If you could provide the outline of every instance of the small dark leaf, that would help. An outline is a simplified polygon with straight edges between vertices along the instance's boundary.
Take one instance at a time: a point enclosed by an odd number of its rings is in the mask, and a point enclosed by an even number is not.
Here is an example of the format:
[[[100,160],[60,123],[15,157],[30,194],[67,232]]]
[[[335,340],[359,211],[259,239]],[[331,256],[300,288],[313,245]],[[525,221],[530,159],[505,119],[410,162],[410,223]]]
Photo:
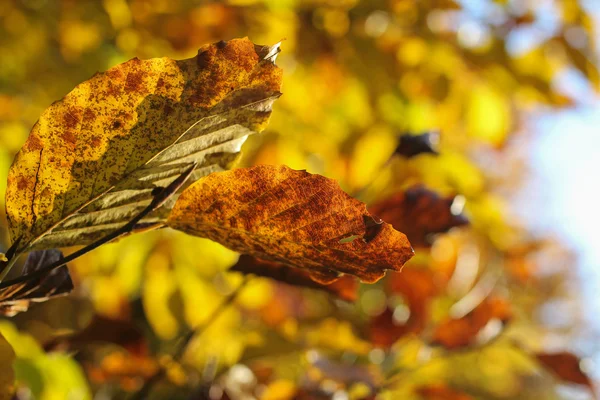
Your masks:
[[[566,352],[559,352],[557,353],[542,353],[536,354],[538,361],[542,364],[558,378],[566,382],[583,385],[588,387],[594,391],[594,388],[592,382],[588,376],[582,371],[580,359],[574,354]]]
[[[422,133],[424,134],[415,135],[407,133],[400,136],[399,143],[394,152],[394,154],[402,156],[407,158],[411,158],[420,154],[429,153],[437,156],[439,154],[438,149],[439,133],[435,132]]]
[[[456,206],[458,197],[443,198],[436,193],[422,186],[415,186],[403,192],[397,193],[369,208],[370,212],[390,224],[397,230],[403,232],[408,238],[413,247],[428,247],[433,243],[432,236],[438,233],[444,233],[454,227],[466,225],[470,222],[462,213],[462,207]]]
[[[53,297],[69,294],[73,289],[73,284],[67,266],[64,265],[47,273],[40,277],[6,287],[0,290],[0,314],[6,316],[12,316],[20,312],[26,311],[32,302],[43,302]],[[22,275],[30,274],[46,266],[56,262],[63,258],[62,252],[55,249],[50,250],[36,251],[30,252],[23,268]]]

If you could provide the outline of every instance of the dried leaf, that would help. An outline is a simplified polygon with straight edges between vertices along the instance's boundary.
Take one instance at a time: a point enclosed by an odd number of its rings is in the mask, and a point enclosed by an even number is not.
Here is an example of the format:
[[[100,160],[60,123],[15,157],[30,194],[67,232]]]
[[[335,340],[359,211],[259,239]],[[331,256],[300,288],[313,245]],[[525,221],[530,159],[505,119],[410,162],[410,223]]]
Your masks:
[[[500,298],[487,298],[466,316],[458,319],[448,319],[441,323],[436,329],[434,333],[432,343],[439,344],[449,349],[454,349],[475,344],[478,338],[478,334],[493,320],[497,320],[503,324],[507,323],[512,317],[512,310],[509,302]]]
[[[453,207],[456,197],[443,198],[422,186],[415,186],[403,192],[399,192],[369,208],[371,213],[390,223],[396,229],[405,233],[414,247],[429,247],[432,243],[432,235],[439,233],[444,233],[454,227],[468,224],[468,220],[462,213],[462,207]]]
[[[424,269],[414,269],[406,267],[401,273],[390,274],[387,282],[391,292],[402,296],[410,312],[408,319],[404,321],[399,321],[393,309],[388,308],[381,314],[375,317],[370,321],[369,330],[371,341],[376,345],[383,347],[390,347],[400,338],[409,333],[419,333],[425,328],[429,317],[429,303],[434,296],[440,292],[432,272]]]
[[[413,253],[412,249],[405,235],[393,229],[391,225],[381,221],[376,222],[366,209],[365,205],[342,191],[336,182],[325,177],[291,169],[285,166],[260,166],[213,174],[198,181],[182,193],[167,221],[170,227],[198,236],[205,237],[220,243],[236,251],[263,259],[310,270],[314,278],[323,283],[328,283],[340,273],[355,275],[365,282],[374,282],[383,277],[388,269],[399,271]]]
[[[407,133],[400,136],[398,145],[393,153],[408,158],[410,158],[422,154],[428,154],[438,155],[439,132],[427,132],[419,135],[415,135]]]
[[[18,313],[26,311],[32,302],[43,302],[53,297],[69,294],[73,289],[73,284],[67,266],[64,265],[50,271],[38,278],[29,280],[25,282],[13,284],[0,290],[0,314],[7,316],[13,316]],[[21,274],[26,275],[58,261],[63,258],[62,252],[55,249],[50,250],[34,251],[29,254],[27,258]]]
[[[230,270],[247,274],[252,274],[273,279],[285,283],[296,286],[312,288],[326,291],[346,301],[356,301],[358,294],[358,283],[353,277],[345,275],[330,284],[323,284],[316,281],[311,278],[310,271],[290,267],[283,264],[260,259],[247,255],[241,255],[238,261]]]
[[[548,369],[561,380],[571,383],[579,384],[589,387],[594,393],[594,387],[591,379],[581,370],[581,360],[574,354],[566,352],[560,352],[556,353],[542,353],[536,354],[536,358]]]
[[[472,400],[472,397],[464,393],[458,391],[450,387],[445,384],[433,384],[419,387],[416,391],[422,398],[424,400]]]
[[[166,58],[143,60],[133,59],[96,75],[79,85],[62,99],[49,107],[34,126],[25,144],[16,156],[9,172],[6,199],[6,208],[12,241],[20,239],[19,250],[37,249],[86,244],[115,230],[148,205],[157,189],[165,187],[196,161],[197,167],[190,182],[212,172],[228,169],[248,135],[264,129],[270,115],[272,104],[280,95],[281,71],[273,63],[279,47],[256,46],[246,38],[201,47],[196,57],[179,61]],[[141,221],[142,226],[160,223],[176,200],[177,194],[161,208]]]

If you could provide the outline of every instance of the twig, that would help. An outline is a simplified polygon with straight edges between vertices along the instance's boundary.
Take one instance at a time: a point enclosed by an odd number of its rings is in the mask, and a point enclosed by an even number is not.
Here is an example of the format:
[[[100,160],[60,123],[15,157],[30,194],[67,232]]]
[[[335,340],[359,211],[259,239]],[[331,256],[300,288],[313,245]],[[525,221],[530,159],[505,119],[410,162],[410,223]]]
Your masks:
[[[56,262],[39,269],[33,272],[5,282],[0,282],[0,289],[16,284],[39,278],[53,270],[74,260],[106,243],[132,231],[135,227],[137,223],[150,213],[158,208],[166,202],[170,196],[176,192],[185,182],[195,168],[196,164],[194,163],[177,178],[166,187],[161,190],[152,200],[148,206],[127,223],[120,228],[91,244],[75,252]]]
[[[181,338],[174,351],[172,357],[173,360],[179,361],[185,352],[189,343],[194,336],[200,337],[206,330],[226,309],[236,298],[239,293],[243,289],[250,279],[248,276],[245,276],[241,284],[231,293],[225,299],[212,313],[207,319],[206,323],[196,330],[192,329],[183,337]],[[146,399],[154,385],[160,381],[164,377],[166,372],[164,368],[160,368],[157,372],[146,381],[141,389],[132,396],[129,400],[139,400]]]

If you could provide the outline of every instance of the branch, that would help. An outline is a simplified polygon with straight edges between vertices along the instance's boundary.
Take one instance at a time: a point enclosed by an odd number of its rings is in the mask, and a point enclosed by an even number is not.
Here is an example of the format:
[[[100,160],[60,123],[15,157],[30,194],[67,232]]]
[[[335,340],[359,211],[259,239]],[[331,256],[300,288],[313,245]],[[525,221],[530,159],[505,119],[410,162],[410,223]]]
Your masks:
[[[138,222],[165,203],[186,181],[196,167],[196,163],[194,163],[178,177],[166,187],[156,194],[149,205],[126,224],[113,232],[56,262],[39,269],[33,272],[5,282],[0,282],[0,289],[16,284],[39,278],[45,275],[53,270],[74,260],[106,243],[132,231]],[[13,244],[12,248],[17,246]]]

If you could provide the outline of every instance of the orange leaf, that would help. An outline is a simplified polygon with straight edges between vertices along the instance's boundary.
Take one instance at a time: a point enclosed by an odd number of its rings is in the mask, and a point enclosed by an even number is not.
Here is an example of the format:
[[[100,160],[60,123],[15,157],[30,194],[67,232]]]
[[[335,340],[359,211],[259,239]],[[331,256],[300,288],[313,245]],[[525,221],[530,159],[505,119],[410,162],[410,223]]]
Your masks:
[[[412,257],[413,251],[405,235],[397,231],[390,225],[382,221],[376,221],[368,212],[364,204],[345,193],[334,180],[306,172],[293,170],[285,166],[260,165],[254,167],[212,174],[198,181],[185,190],[177,201],[167,222],[170,227],[218,242],[236,251],[263,259],[310,270],[313,275],[318,272],[318,282],[328,283],[340,273],[355,275],[365,282],[372,283],[384,276],[386,270],[399,271],[407,260]]]
[[[396,294],[401,294],[403,298],[410,310],[410,315],[407,321],[403,323],[396,321],[394,317],[394,311],[388,308],[381,314],[372,319],[369,326],[371,341],[376,345],[384,347],[389,347],[401,337],[409,333],[416,333],[420,332],[425,328],[429,315],[428,307],[431,299],[440,291],[434,279],[434,275],[431,271],[423,269],[406,268],[400,273],[390,274],[388,284],[390,291]]]
[[[491,321],[496,319],[503,323],[508,322],[512,317],[512,312],[509,304],[506,300],[498,298],[487,298],[467,315],[458,319],[449,319],[443,322],[438,326],[433,335],[433,343],[440,344],[449,349],[453,349],[468,346],[474,344],[480,331]]]
[[[454,214],[451,207],[455,199],[454,197],[444,198],[422,186],[416,186],[403,192],[398,193],[370,207],[370,211],[375,215],[392,224],[394,228],[405,233],[413,246],[418,247],[427,247],[432,244],[431,235],[438,233],[444,233],[454,227],[468,224],[466,217],[460,213]]]
[[[322,284],[312,279],[310,271],[290,267],[283,264],[260,259],[247,255],[241,255],[238,261],[230,270],[247,274],[254,274],[259,276],[266,277],[291,285],[323,290],[335,295],[346,301],[355,301],[357,297],[358,283],[353,277],[346,275],[329,284]]]

